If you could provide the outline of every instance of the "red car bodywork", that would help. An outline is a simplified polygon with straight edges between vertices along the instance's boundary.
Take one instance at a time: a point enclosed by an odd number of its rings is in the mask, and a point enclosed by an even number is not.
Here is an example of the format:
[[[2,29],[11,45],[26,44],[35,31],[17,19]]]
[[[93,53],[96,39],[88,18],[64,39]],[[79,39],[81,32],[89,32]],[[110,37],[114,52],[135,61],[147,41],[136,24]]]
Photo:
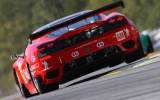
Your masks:
[[[121,53],[125,56],[130,54],[136,51],[140,48],[139,43],[139,33],[131,21],[125,15],[115,12],[113,12],[107,15],[102,14],[98,14],[98,19],[95,21],[82,26],[78,28],[69,30],[68,32],[59,36],[53,36],[49,37],[48,35],[55,31],[51,31],[40,37],[31,41],[33,42],[28,44],[25,51],[23,55],[19,56],[15,63],[13,64],[14,74],[16,77],[17,83],[23,84],[24,87],[28,90],[30,94],[34,94],[39,92],[36,87],[31,76],[31,73],[34,78],[40,78],[42,85],[47,85],[51,84],[53,85],[61,82],[64,76],[64,73],[69,72],[72,67],[79,66],[88,65],[93,62],[98,62],[100,58],[107,58],[109,62],[108,58],[113,55],[116,57],[116,54]],[[34,32],[40,31],[39,29]],[[90,37],[89,34],[93,34]],[[100,56],[102,53],[103,57]],[[72,42],[75,41],[75,43]],[[83,13],[85,12],[80,12]]]

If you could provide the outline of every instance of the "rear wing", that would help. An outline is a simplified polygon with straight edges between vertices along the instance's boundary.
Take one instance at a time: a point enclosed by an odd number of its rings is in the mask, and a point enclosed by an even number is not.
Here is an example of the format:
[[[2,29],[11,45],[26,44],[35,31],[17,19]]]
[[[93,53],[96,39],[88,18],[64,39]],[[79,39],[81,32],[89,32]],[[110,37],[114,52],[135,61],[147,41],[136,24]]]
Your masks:
[[[107,11],[109,11],[113,9],[121,7],[123,8],[125,7],[123,1],[121,0],[120,1],[114,2],[105,6],[104,6],[100,8],[84,14],[72,19],[66,21],[62,23],[57,24],[53,26],[51,26],[43,30],[35,32],[29,36],[29,39],[32,40],[36,39],[47,34],[48,34],[48,32],[58,29],[61,27],[64,27],[70,24],[72,24],[84,19],[98,14],[103,13]]]

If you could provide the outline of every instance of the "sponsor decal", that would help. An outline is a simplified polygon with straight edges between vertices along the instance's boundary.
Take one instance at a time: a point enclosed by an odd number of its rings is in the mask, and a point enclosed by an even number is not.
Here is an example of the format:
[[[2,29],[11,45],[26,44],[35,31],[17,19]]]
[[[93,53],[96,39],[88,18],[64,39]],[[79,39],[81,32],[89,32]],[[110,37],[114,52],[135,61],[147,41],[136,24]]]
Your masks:
[[[122,30],[120,31],[119,31],[115,33],[117,41],[121,41],[127,38],[125,36],[124,34],[124,31]]]
[[[129,30],[127,29],[128,28],[124,29],[115,33],[115,34],[117,41],[121,41],[126,39],[126,38],[130,36]]]
[[[79,52],[77,51],[75,51],[71,53],[71,56],[74,58],[79,56]]]
[[[104,42],[102,40],[101,42],[97,42],[96,46],[99,48],[104,47]]]

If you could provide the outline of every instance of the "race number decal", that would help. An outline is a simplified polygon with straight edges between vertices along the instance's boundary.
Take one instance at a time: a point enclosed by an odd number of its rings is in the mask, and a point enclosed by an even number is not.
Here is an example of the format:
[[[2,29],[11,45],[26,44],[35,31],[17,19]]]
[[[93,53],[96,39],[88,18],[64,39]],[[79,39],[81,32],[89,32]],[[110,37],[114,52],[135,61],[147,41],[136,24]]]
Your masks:
[[[77,51],[75,51],[71,53],[71,56],[74,58],[79,56],[79,52]]]
[[[100,41],[102,42],[97,42],[96,46],[99,48],[104,47],[104,42]]]
[[[115,34],[117,41],[121,41],[129,37],[130,35],[130,33],[128,29],[126,29],[128,28],[124,29],[115,33]]]
[[[123,30],[115,33],[117,41],[121,41],[125,39],[126,39],[125,35]]]

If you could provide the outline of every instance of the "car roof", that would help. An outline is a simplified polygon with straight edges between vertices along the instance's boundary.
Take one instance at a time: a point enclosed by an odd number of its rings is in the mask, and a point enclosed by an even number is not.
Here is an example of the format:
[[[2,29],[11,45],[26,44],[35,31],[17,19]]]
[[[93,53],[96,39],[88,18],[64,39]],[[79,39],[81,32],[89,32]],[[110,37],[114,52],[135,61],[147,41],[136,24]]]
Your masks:
[[[51,22],[35,30],[32,34],[36,33],[40,31],[45,30],[45,29],[58,24],[62,23],[66,21],[77,17],[91,11],[92,10],[86,10],[84,11],[78,12],[70,15],[57,20]]]

